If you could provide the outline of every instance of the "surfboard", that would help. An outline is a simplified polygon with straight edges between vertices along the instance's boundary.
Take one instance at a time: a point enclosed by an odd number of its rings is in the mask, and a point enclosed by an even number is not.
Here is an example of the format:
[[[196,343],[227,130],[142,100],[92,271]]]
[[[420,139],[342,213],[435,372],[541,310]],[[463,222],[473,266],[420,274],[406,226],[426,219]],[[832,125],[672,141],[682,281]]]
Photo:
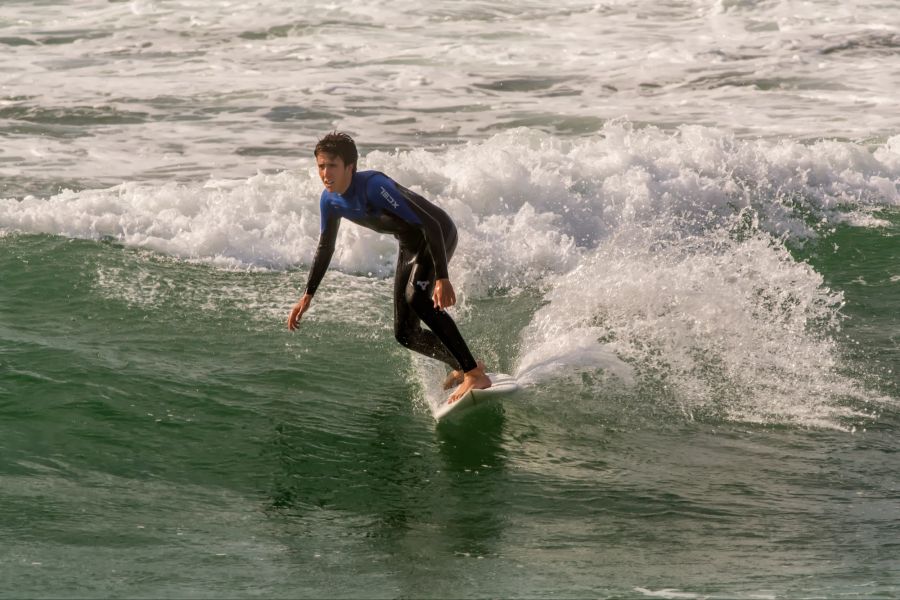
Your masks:
[[[458,417],[469,412],[475,407],[498,401],[516,392],[520,387],[513,376],[505,374],[489,373],[492,383],[490,388],[482,390],[471,390],[454,403],[448,404],[446,399],[434,413],[435,419],[440,422],[452,418]]]

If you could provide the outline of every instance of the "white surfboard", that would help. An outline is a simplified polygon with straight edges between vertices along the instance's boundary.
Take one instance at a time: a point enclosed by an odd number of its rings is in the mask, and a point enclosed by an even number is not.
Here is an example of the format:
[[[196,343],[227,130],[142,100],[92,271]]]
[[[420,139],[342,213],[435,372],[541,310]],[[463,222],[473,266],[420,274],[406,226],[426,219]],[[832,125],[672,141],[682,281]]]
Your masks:
[[[482,390],[471,390],[454,403],[448,404],[446,400],[438,407],[434,414],[436,420],[441,421],[464,414],[474,407],[499,400],[517,391],[519,386],[514,377],[506,374],[487,373],[493,383],[490,388]]]

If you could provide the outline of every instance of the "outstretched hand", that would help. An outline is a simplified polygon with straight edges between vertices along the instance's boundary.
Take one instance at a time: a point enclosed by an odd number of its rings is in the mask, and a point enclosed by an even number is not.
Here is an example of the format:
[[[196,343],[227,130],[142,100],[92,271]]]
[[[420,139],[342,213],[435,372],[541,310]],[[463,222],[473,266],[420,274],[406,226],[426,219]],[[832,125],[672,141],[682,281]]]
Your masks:
[[[312,296],[309,294],[304,294],[302,298],[298,301],[292,309],[288,321],[288,326],[289,330],[294,331],[298,326],[300,320],[304,313],[308,310],[312,300]]]
[[[435,284],[433,297],[434,307],[439,310],[443,310],[450,307],[454,306],[456,302],[456,296],[452,285],[449,280],[449,279],[438,279]]]

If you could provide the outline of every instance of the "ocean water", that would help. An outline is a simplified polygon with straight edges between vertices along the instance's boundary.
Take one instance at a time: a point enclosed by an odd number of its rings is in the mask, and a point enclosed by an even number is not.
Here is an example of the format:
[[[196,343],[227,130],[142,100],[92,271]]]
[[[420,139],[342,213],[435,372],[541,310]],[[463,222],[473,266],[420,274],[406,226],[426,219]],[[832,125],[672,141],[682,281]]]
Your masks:
[[[900,595],[900,111],[900,6],[896,2],[748,0],[450,2],[122,1],[4,1],[0,14],[0,597],[671,598],[894,598]],[[437,426],[432,415],[443,368],[395,344],[390,301],[396,241],[353,226],[342,227],[332,267],[298,333],[286,331],[287,314],[303,288],[318,234],[318,180],[311,151],[318,137],[337,128],[357,137],[363,169],[379,169],[444,207],[460,227],[460,242],[449,271],[461,301],[453,313],[476,355],[522,382],[522,392],[459,423]]]

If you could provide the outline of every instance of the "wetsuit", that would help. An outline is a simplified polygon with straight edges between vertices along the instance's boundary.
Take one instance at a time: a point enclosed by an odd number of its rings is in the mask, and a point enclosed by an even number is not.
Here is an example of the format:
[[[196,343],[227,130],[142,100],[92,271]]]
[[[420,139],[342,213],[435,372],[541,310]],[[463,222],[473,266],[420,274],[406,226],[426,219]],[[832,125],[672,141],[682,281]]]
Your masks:
[[[470,370],[478,366],[449,313],[434,307],[432,292],[436,279],[448,279],[448,264],[457,243],[456,227],[445,212],[422,197],[398,184],[382,173],[375,171],[355,172],[349,187],[344,194],[324,190],[320,199],[321,230],[318,245],[307,282],[306,293],[313,295],[326,272],[335,248],[335,243],[341,219],[345,218],[353,222],[381,233],[394,235],[399,241],[399,253],[394,282],[394,330],[397,341],[409,349],[445,362],[454,369]],[[421,321],[425,322],[431,331],[422,329]]]

